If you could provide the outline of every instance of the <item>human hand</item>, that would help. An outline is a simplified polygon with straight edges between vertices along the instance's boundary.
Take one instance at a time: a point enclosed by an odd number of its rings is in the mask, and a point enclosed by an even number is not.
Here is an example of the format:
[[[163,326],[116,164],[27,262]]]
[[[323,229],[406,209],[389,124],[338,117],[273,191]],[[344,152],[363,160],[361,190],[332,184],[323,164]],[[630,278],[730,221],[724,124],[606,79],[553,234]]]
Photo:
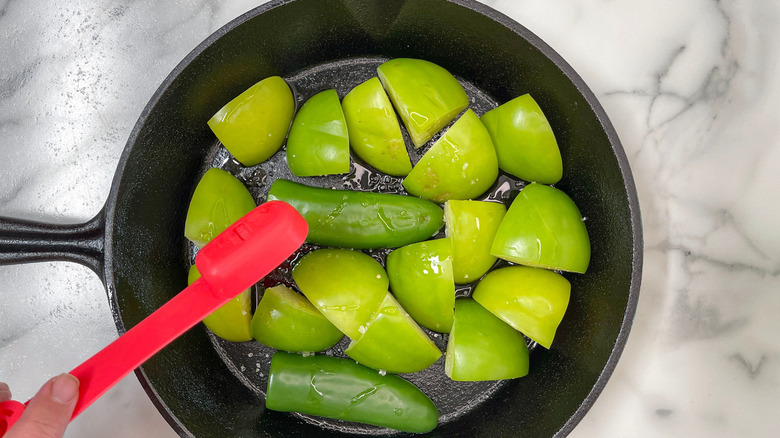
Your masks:
[[[61,374],[48,381],[30,401],[19,420],[8,430],[4,438],[61,438],[70,420],[78,398],[79,380],[69,374]],[[11,400],[11,392],[7,384],[0,382],[0,402]]]

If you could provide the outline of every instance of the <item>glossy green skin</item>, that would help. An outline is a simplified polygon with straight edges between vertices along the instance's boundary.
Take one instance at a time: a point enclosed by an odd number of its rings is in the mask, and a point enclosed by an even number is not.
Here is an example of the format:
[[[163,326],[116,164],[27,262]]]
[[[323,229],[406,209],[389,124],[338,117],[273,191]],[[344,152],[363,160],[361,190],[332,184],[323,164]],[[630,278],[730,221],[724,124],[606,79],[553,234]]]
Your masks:
[[[499,203],[482,201],[452,200],[445,204],[445,218],[447,235],[451,238],[452,243],[453,269],[454,280],[458,285],[476,281],[492,267],[496,260],[490,253],[491,246],[497,230],[506,212],[505,206]]]
[[[265,290],[252,318],[251,329],[254,338],[261,343],[275,349],[293,352],[315,352],[325,350],[335,345],[344,335],[331,323],[304,297],[283,285],[279,285]]]
[[[314,306],[334,325],[342,332],[353,339],[357,339],[362,335],[361,326],[366,326],[384,299],[388,290],[389,282],[386,272],[378,262],[366,254],[356,251],[341,249],[320,249],[305,255],[293,269],[293,278],[298,287]]]
[[[441,356],[441,352],[425,333],[389,292],[371,321],[363,330],[362,336],[358,339],[353,341],[344,352],[350,357],[362,365],[392,373],[413,373],[429,367]]]
[[[232,100],[219,110],[207,123],[220,141],[237,160],[246,166],[253,166],[266,160],[279,150],[284,141],[294,114],[295,104],[291,90],[284,80],[276,75],[260,81]]]
[[[591,251],[588,233],[580,211],[568,195],[558,189],[536,183],[532,183],[525,187],[517,196],[510,207],[496,234],[491,250],[494,256],[520,264],[536,267],[581,273],[585,273],[589,264]]]
[[[387,256],[386,267],[390,282],[390,288],[398,301],[417,323],[431,330],[447,334],[452,326],[455,299],[453,273],[452,244],[449,237],[412,244],[395,250]]]
[[[418,148],[424,144],[468,106],[469,100],[463,88],[454,76],[440,66],[420,59],[396,58],[388,61],[379,66],[377,70],[380,79],[410,135],[414,144]]]
[[[405,176],[411,171],[412,167],[401,132],[398,120],[391,104],[378,78],[374,77],[353,88],[344,98],[342,102],[344,114],[347,124],[350,144],[354,152],[369,165],[386,174],[397,176]]]
[[[438,409],[426,395],[410,382],[392,374],[382,375],[376,371],[346,359],[321,355],[305,357],[289,353],[277,352],[272,356],[266,399],[266,408],[277,411],[292,412],[375,425],[412,433],[426,433],[437,427],[439,414]]]
[[[507,323],[544,347],[549,349],[553,341],[557,328],[563,317],[569,302],[571,287],[569,281],[556,272],[543,269],[524,266],[511,266],[492,271],[481,280],[473,294],[474,300]]]
[[[454,324],[448,341],[445,364],[445,374],[454,381],[480,381],[518,378],[528,374],[529,366],[529,352],[524,339],[520,333],[484,308],[472,299],[462,298],[456,300]]]
[[[489,134],[474,112],[469,109],[442,137],[433,144],[403,182],[404,187],[412,194],[441,203],[451,199],[473,199],[487,191],[496,180],[498,173],[497,159]]]
[[[280,200],[291,204],[306,220],[309,226],[307,242],[328,246],[359,249],[393,248],[424,240],[436,234],[443,224],[443,211],[439,206],[431,202],[410,196],[339,190],[311,187],[285,180],[280,179],[273,182],[267,200]]]
[[[185,236],[199,247],[203,247],[222,231],[256,207],[253,197],[242,183],[229,173],[221,169],[211,168],[204,175],[196,187],[191,200],[185,221]]]
[[[303,177],[347,173],[350,169],[349,140],[347,127],[341,104],[337,93],[333,88],[319,93],[307,100],[299,110],[290,129],[286,150],[288,165],[293,174]]]
[[[490,134],[498,157],[499,168],[522,179],[547,184],[554,184],[561,179],[563,172],[562,160],[559,148],[550,124],[539,106],[530,95],[527,94],[516,98],[484,114],[481,120]]]
[[[205,318],[203,322],[207,327],[211,331],[216,335],[226,340],[234,342],[243,342],[252,340],[252,334],[250,328],[252,316],[250,289],[247,289]],[[195,265],[191,265],[188,275],[188,284],[192,284],[201,277],[201,276]]]

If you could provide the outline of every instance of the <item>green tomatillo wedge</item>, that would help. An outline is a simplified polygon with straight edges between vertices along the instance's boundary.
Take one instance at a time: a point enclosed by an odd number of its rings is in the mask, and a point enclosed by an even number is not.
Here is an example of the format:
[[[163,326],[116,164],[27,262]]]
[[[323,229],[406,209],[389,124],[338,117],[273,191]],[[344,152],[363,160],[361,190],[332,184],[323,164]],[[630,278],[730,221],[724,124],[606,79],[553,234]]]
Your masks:
[[[513,201],[497,232],[490,251],[494,256],[520,264],[557,270],[585,273],[589,264],[591,251],[588,233],[580,211],[568,195],[558,189],[540,184],[532,183],[525,187]]]
[[[452,246],[449,238],[414,243],[392,251],[387,257],[386,266],[392,292],[398,301],[419,324],[431,330],[447,334],[451,329],[454,312],[455,293],[453,277]]]
[[[341,249],[320,249],[305,255],[294,267],[292,275],[298,287],[314,306],[334,325],[342,332],[353,339],[357,339],[362,335],[361,328],[368,324],[387,294],[389,282],[386,272],[378,262],[366,254],[356,251]]]
[[[360,249],[393,248],[428,239],[439,231],[443,224],[443,211],[439,206],[431,202],[410,196],[341,190],[311,187],[286,180],[278,179],[272,184],[267,200],[280,200],[291,204],[306,220],[309,226],[307,242],[321,245]]]
[[[300,177],[347,173],[350,169],[349,140],[346,122],[336,90],[331,89],[319,93],[308,99],[299,110],[293,121],[286,147],[288,165],[293,174]]]
[[[405,176],[411,171],[412,167],[401,132],[397,117],[389,100],[378,78],[374,77],[352,89],[344,98],[342,104],[348,129],[350,145],[356,154],[368,164],[380,171],[393,176]]]
[[[221,169],[211,168],[204,175],[196,187],[189,205],[185,222],[185,236],[199,247],[203,247],[218,234],[256,207],[254,199],[244,185],[231,174]]]
[[[445,374],[454,381],[476,381],[510,379],[527,375],[529,370],[529,352],[523,336],[517,331],[473,300],[468,298],[456,299],[454,324],[448,340],[445,363]]]
[[[482,194],[490,188],[497,178],[498,170],[496,155],[489,135],[474,112],[467,110],[463,116],[457,121],[434,143],[404,180],[403,184],[409,193],[441,203],[451,199],[472,199]]]
[[[499,203],[482,201],[452,200],[444,204],[446,231],[452,242],[453,270],[455,284],[463,284],[475,281],[485,274],[496,261],[496,257],[490,254],[491,246],[497,230],[506,212],[505,206]]]
[[[350,357],[359,363],[372,368],[392,373],[411,373],[423,370],[433,364],[441,356],[441,352],[425,333],[394,298],[391,293],[387,293],[378,310],[368,324],[362,330],[362,336],[353,340],[344,352]]]
[[[549,122],[536,102],[529,94],[525,94],[497,107],[483,115],[481,120],[490,134],[498,157],[499,168],[522,179],[547,184],[554,184],[560,180],[563,172],[562,159],[556,139]]]
[[[261,343],[275,349],[293,352],[316,352],[325,350],[335,345],[344,335],[331,323],[303,296],[283,285],[278,285],[264,291],[263,296],[256,309],[253,317],[251,326],[253,337]]]
[[[351,360],[323,355],[308,356],[279,352],[272,356],[265,404],[268,409],[285,412],[296,412],[304,414],[375,425],[412,433],[425,433],[437,428],[439,413],[433,402],[413,384],[397,376],[390,374],[383,375],[374,370],[358,364]]]
[[[243,342],[252,340],[252,335],[250,327],[252,317],[250,289],[247,289],[203,319],[203,322],[211,332],[223,339],[234,342]],[[188,275],[188,284],[192,284],[201,277],[201,276],[195,265],[191,265]]]
[[[377,68],[378,76],[386,90],[408,131],[415,146],[419,148],[429,140],[468,106],[469,100],[463,88],[454,76],[445,69],[433,63],[418,59],[398,58],[389,60]]]
[[[477,286],[473,294],[474,300],[507,323],[544,347],[549,349],[553,341],[557,328],[563,317],[569,302],[571,285],[568,280],[554,271],[524,266],[511,266],[492,271],[485,276]]]
[[[293,95],[287,83],[280,77],[274,76],[262,80],[245,91],[221,108],[207,123],[220,141],[237,160],[246,166],[254,166],[266,160],[279,150],[285,139],[293,117],[295,106]]]

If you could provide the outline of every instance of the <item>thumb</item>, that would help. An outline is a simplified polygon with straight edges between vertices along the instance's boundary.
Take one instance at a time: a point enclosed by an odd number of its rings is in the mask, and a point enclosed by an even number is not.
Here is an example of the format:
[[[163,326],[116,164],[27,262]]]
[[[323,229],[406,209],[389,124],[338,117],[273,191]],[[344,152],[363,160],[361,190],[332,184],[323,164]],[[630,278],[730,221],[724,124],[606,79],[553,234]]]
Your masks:
[[[18,421],[6,434],[6,438],[60,438],[64,433],[73,413],[78,397],[79,380],[69,374],[61,374],[47,382],[30,401],[24,412]]]

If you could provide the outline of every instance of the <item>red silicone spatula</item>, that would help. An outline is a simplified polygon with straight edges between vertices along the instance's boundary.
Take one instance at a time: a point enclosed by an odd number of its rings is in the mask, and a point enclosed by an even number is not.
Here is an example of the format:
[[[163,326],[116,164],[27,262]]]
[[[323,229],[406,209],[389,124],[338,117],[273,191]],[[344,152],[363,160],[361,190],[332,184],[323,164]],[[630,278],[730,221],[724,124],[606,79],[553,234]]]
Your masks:
[[[80,380],[79,399],[72,417],[73,419],[120,380],[165,346],[244,290],[256,283],[295,252],[305,240],[308,230],[307,223],[293,207],[281,201],[271,201],[261,205],[225,230],[199,251],[196,258],[196,265],[202,277],[116,340],[70,372]],[[18,420],[27,405],[16,401],[0,402],[0,438]]]

